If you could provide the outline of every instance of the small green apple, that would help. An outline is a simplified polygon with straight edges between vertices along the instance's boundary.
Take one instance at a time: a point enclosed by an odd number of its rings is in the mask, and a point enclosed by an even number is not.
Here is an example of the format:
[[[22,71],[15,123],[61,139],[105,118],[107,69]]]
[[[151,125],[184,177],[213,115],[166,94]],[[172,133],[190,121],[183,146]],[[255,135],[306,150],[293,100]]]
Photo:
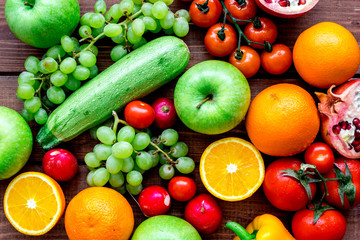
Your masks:
[[[239,124],[245,116],[250,103],[250,87],[244,75],[235,67],[229,63],[217,60],[210,60],[199,63],[192,67],[180,77],[175,88],[174,96],[174,100],[176,111],[180,119],[186,126],[195,131],[206,134],[220,134],[230,130]]]
[[[19,39],[32,46],[40,48],[47,48],[57,44],[60,42],[60,38],[64,35],[71,35],[78,25],[80,18],[80,8],[77,0],[30,0],[26,1],[22,0],[7,0],[5,4],[5,14],[6,20],[11,30]]]
[[[6,107],[0,106],[0,180],[9,178],[18,172],[26,163],[31,153],[33,144],[33,140],[32,133],[29,126],[20,114],[15,111],[11,109]]]

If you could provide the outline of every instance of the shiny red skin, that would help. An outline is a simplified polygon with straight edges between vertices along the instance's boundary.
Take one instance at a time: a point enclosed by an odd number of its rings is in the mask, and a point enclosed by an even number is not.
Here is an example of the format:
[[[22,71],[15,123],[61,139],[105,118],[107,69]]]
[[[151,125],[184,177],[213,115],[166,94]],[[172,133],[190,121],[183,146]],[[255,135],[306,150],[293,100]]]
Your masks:
[[[153,108],[148,104],[138,100],[130,102],[126,106],[124,112],[125,119],[128,124],[133,127],[139,129],[147,128],[148,127],[154,122],[155,118],[155,112]]]
[[[235,1],[237,0],[225,0],[224,3],[227,8],[233,17],[237,19],[244,20],[248,20],[252,19],[256,16],[257,10],[257,6],[254,0],[245,0],[247,4],[242,7]],[[238,22],[239,25],[244,25],[247,23],[245,22]],[[230,22],[232,22],[231,18],[228,15],[227,18]]]
[[[152,105],[153,108],[155,112],[155,116],[154,125],[159,128],[164,129],[170,128],[171,127],[175,124],[177,115],[176,112],[173,100],[166,98],[158,98]]]
[[[283,44],[274,44],[272,47],[272,51],[268,52],[264,50],[261,55],[261,64],[264,70],[269,73],[272,74],[277,75],[282,74],[288,71],[292,64],[293,59],[292,57],[292,53],[289,47]]]
[[[179,201],[183,202],[191,200],[195,195],[197,189],[195,181],[188,177],[179,176],[175,176],[177,177],[172,178],[169,183],[168,186],[168,190],[170,194],[171,197],[176,200]]]
[[[261,17],[260,16],[261,28],[258,28],[260,29],[255,28],[253,23],[251,23],[247,24],[244,30],[244,33],[246,37],[250,40],[255,42],[264,43],[265,40],[271,44],[273,44],[274,43],[277,37],[278,33],[277,28],[273,21],[267,18]],[[257,44],[250,44],[250,47],[251,46],[258,49],[263,49],[265,48],[261,45]]]
[[[42,163],[43,169],[46,174],[58,181],[67,181],[71,179],[75,176],[78,171],[78,163],[76,157],[72,153],[67,150],[63,149],[54,149],[49,151],[44,155]]]
[[[330,146],[326,144],[321,142],[317,142],[312,144],[306,149],[304,157],[305,163],[310,164],[316,166],[317,170],[322,174],[328,172],[333,169],[333,165],[335,162],[335,158],[332,150]]]
[[[171,199],[170,195],[166,190],[165,188],[155,185],[153,185],[146,188],[141,192],[139,196],[138,201],[140,208],[144,214],[148,217],[165,214],[170,208],[171,204]]]
[[[325,201],[331,205],[339,209],[350,209],[356,207],[360,202],[360,163],[358,160],[341,158],[335,160],[335,163],[344,174],[345,172],[345,159],[346,161],[352,176],[352,181],[356,188],[355,201],[353,205],[354,206],[350,206],[349,202],[345,194],[344,199],[344,206],[342,206],[338,190],[339,184],[337,181],[326,181],[326,185],[328,189],[329,195],[325,197]],[[327,173],[323,175],[326,178],[336,178],[336,175],[333,169]],[[321,192],[324,192],[323,186],[324,185],[320,184]]]
[[[292,169],[299,170],[301,165],[301,161],[295,158],[281,158],[271,163],[267,168],[265,172],[265,178],[263,184],[263,188],[265,195],[272,205],[282,210],[287,211],[296,211],[301,209],[305,207],[309,201],[305,188],[301,185],[299,181],[292,177],[286,176],[282,176],[282,173],[280,171],[287,169]],[[312,194],[312,197],[314,197],[316,190],[316,184],[311,182],[310,186]]]
[[[284,18],[296,18],[301,16],[307,13],[313,8],[314,8],[319,1],[320,0],[312,0],[308,7],[299,12],[299,11],[290,12],[286,13],[286,12],[277,11],[274,9],[269,8],[269,5],[264,1],[266,0],[255,0],[256,3],[260,9],[274,16]],[[279,6],[280,11],[282,7]],[[309,1],[311,0],[306,0]]]
[[[207,234],[214,233],[221,224],[222,218],[222,211],[220,207],[216,201],[214,197],[213,197],[208,194],[201,194],[189,201],[185,208],[185,220],[191,224],[201,233]]]
[[[189,14],[192,22],[196,25],[200,27],[206,28],[211,26],[216,23],[219,19],[221,14],[222,14],[222,8],[221,3],[217,0],[209,0],[208,5],[209,10],[207,13],[203,13],[198,9],[196,4],[194,3],[202,4],[206,2],[206,0],[194,0],[191,4],[189,10]]]
[[[343,239],[346,231],[346,222],[345,218],[339,211],[335,210],[328,210],[323,213],[314,226],[313,224],[314,214],[314,210],[307,209],[303,209],[297,212],[296,212],[292,220],[292,231],[296,240],[339,240]]]
[[[249,78],[253,76],[259,71],[261,64],[261,62],[259,54],[252,48],[248,46],[241,46],[240,49],[243,53],[242,59],[236,59],[235,57],[237,49],[237,47],[229,57],[229,63],[231,64],[240,70],[246,78]]]
[[[237,35],[233,27],[228,24],[225,24],[225,29],[224,31],[225,35],[225,39],[223,40],[220,39],[217,34],[222,28],[223,24],[219,23],[217,23],[209,28],[205,36],[204,42],[206,50],[212,55],[215,56],[220,57],[224,57],[232,53],[235,48],[237,44]]]

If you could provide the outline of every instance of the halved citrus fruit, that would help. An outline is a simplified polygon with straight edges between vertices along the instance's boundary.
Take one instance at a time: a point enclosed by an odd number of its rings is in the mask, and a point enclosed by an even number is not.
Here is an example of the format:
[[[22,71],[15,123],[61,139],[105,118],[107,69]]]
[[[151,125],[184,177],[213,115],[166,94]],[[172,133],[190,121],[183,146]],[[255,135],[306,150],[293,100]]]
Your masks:
[[[259,151],[249,142],[239,138],[232,137],[219,140],[209,145],[202,154],[200,162],[200,173],[201,179],[207,190],[216,197],[228,201],[236,201],[245,199],[251,196],[261,185],[264,179],[264,173],[265,169],[262,157]]]
[[[57,182],[45,174],[38,172],[27,172],[22,174],[21,174],[12,180],[6,190],[4,198],[4,210],[6,216],[10,222],[18,231],[27,235],[41,235],[51,230],[63,214],[65,207],[65,199],[63,191]]]

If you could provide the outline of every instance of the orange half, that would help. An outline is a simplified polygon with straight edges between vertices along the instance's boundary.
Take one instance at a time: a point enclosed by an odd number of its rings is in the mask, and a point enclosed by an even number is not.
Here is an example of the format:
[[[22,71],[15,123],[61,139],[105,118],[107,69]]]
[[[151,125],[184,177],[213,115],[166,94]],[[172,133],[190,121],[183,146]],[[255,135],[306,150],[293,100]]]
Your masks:
[[[65,207],[65,199],[63,191],[57,182],[45,174],[37,172],[28,172],[21,174],[12,180],[6,190],[4,198],[4,210],[6,216],[10,222],[18,231],[27,235],[42,235],[49,231],[57,222],[63,214]]]
[[[264,179],[264,175],[265,169],[263,159],[259,151],[249,142],[239,138],[232,137],[219,140],[209,145],[202,154],[200,162],[200,173],[201,179],[207,190],[216,197],[228,201],[237,201],[245,199],[251,196],[261,185]]]

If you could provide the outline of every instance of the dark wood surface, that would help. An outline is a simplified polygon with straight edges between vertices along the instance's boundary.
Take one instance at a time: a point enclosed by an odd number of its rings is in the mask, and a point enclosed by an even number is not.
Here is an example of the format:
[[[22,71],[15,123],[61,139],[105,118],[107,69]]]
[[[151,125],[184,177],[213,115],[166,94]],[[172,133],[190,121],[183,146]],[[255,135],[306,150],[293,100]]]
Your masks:
[[[317,6],[308,14],[296,19],[283,19],[270,17],[275,21],[279,28],[279,36],[277,42],[286,44],[292,48],[297,37],[303,30],[319,22],[326,21],[331,21],[341,24],[352,32],[360,43],[360,0],[320,0]],[[0,105],[12,108],[19,112],[23,108],[23,103],[17,100],[15,96],[17,84],[17,76],[20,72],[25,70],[23,66],[24,60],[31,55],[40,57],[44,54],[45,50],[33,48],[20,41],[12,34],[7,25],[4,15],[5,0],[0,0]],[[224,216],[223,223],[216,233],[209,235],[203,235],[203,239],[232,239],[235,235],[223,227],[226,220],[236,221],[243,225],[247,225],[255,216],[266,213],[271,213],[279,217],[289,230],[293,213],[281,211],[273,207],[266,199],[261,188],[252,196],[245,200],[237,202],[227,202],[219,200]],[[65,183],[60,183],[64,191],[67,203],[81,190],[87,188],[86,177],[88,171],[83,161],[84,155],[92,149],[96,142],[90,138],[89,133],[85,133],[71,141],[58,146],[72,151],[78,159],[80,165],[79,172],[73,180]],[[184,126],[181,122],[177,121],[175,128],[179,131],[181,140],[186,142],[189,146],[189,154],[198,164],[201,154],[210,143],[224,137],[235,136],[248,139],[243,122],[229,133],[213,136],[206,136],[193,132]],[[298,84],[306,89],[311,93],[319,89],[314,89],[301,80],[292,66],[288,73],[277,77],[272,76],[261,71],[252,78],[248,79],[251,87],[252,98],[265,88],[271,85],[283,82]],[[5,216],[2,203],[0,205],[0,239],[67,239],[64,224],[64,217],[62,217],[56,226],[48,233],[39,237],[30,237],[17,232],[10,224]],[[216,59],[207,53],[203,44],[203,40],[206,30],[191,25],[189,35],[184,38],[191,52],[191,58],[187,69],[199,62],[210,59]],[[343,211],[347,221],[347,232],[344,239],[360,239],[360,206],[348,211]],[[31,171],[42,171],[41,163],[44,152],[35,142],[32,154],[27,164],[20,172]],[[110,51],[114,44],[109,41],[102,41],[97,44],[99,48],[98,65],[102,71],[112,63],[109,55]],[[158,96],[166,96],[172,98],[176,79],[172,82],[143,99],[150,103]],[[166,186],[167,182],[160,179],[156,170],[152,170],[145,174],[144,186],[155,184]],[[168,214],[183,217],[185,204],[174,201]],[[136,226],[145,219],[134,202],[127,196],[134,210]],[[95,0],[88,1],[80,0],[80,4],[82,13],[92,10]],[[192,176],[197,183],[199,193],[207,192],[200,180],[197,167]],[[11,179],[0,181],[0,196],[1,202],[6,188]],[[189,4],[175,0],[172,9],[188,8]],[[35,124],[30,123],[34,137],[39,129]],[[263,155],[266,165],[275,158]],[[108,6],[118,1],[112,0],[107,0]],[[267,16],[261,10],[258,15]],[[355,78],[360,76],[359,69]],[[299,158],[304,157],[300,153]]]

